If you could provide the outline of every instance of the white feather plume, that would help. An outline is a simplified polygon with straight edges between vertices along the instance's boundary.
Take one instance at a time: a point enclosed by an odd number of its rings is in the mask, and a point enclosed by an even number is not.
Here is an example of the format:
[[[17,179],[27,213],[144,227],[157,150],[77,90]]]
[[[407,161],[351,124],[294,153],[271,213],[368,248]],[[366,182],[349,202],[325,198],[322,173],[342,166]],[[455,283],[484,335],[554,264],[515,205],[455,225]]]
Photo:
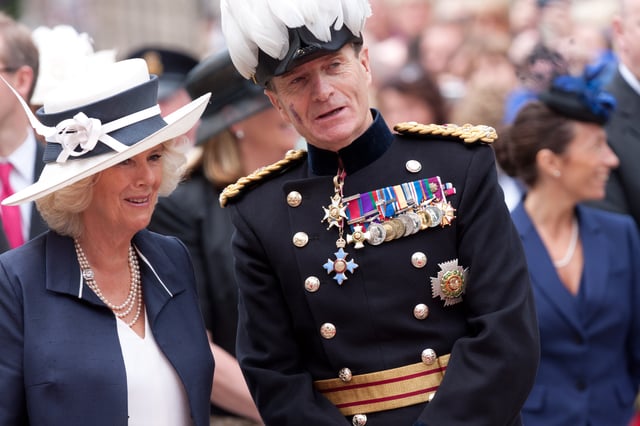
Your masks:
[[[319,40],[323,42],[327,42],[331,40],[331,28],[338,15],[342,15],[340,0],[321,0],[316,3],[318,7],[314,16],[307,17],[305,25],[314,36]]]
[[[246,78],[252,77],[258,64],[258,49],[274,58],[282,59],[289,49],[288,28],[296,28],[304,26],[320,41],[328,43],[331,39],[331,27],[340,30],[345,24],[354,35],[360,35],[367,17],[372,14],[368,0],[221,0],[221,25],[232,61],[240,73]]]
[[[279,20],[289,28],[295,28],[304,26],[308,16],[313,16],[314,11],[317,10],[317,6],[315,2],[311,1],[283,0],[273,0],[269,2],[269,8],[275,19]],[[310,13],[307,9],[310,9]]]
[[[258,46],[247,36],[238,22],[234,13],[237,10],[228,6],[231,1],[235,4],[242,3],[236,0],[221,0],[221,28],[225,36],[225,39],[230,56],[235,67],[242,76],[248,79],[252,77],[258,64]]]
[[[240,15],[243,20],[242,24],[246,26],[248,30],[246,32],[260,49],[271,57],[278,58],[284,57],[284,55],[288,49],[288,33],[286,25],[280,19],[273,19],[268,3],[263,0],[242,0],[237,3],[245,3],[249,11]],[[287,48],[283,50],[283,44],[287,44]]]
[[[366,19],[371,16],[372,13],[370,5],[368,0],[342,0],[342,8],[345,24],[353,34],[358,35],[363,31]]]

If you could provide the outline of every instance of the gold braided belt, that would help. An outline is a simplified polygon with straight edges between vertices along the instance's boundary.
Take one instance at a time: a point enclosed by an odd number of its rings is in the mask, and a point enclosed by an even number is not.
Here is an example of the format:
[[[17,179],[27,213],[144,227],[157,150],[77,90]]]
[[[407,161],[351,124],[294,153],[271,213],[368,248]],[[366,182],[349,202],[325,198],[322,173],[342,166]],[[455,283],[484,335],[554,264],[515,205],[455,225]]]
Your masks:
[[[422,362],[392,369],[352,376],[351,380],[346,382],[340,379],[330,379],[315,381],[313,386],[333,403],[345,416],[394,409],[429,401],[433,397],[441,382],[448,364],[450,353],[439,357],[430,366]]]

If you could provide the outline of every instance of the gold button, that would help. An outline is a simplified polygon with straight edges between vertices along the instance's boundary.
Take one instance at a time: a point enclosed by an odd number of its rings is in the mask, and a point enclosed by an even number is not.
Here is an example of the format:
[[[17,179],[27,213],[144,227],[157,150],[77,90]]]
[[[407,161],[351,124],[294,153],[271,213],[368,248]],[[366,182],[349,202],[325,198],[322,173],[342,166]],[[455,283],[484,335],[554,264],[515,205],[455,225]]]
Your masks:
[[[364,414],[357,414],[353,416],[352,421],[352,425],[355,426],[365,426],[367,422],[367,416]]]
[[[419,304],[414,307],[414,317],[419,320],[423,320],[427,318],[429,314],[429,309],[427,305],[425,304]]]
[[[289,206],[293,207],[297,207],[301,204],[302,200],[302,196],[299,192],[295,191],[291,191],[287,196],[287,202]]]
[[[345,367],[346,368],[342,368],[339,372],[339,376],[340,380],[346,383],[346,382],[350,382],[352,378],[352,373],[350,369]]]
[[[309,292],[311,293],[315,292],[319,289],[320,285],[320,281],[317,277],[313,276],[309,276],[305,281],[305,289]]]
[[[405,166],[407,170],[408,171],[412,173],[417,173],[421,171],[422,167],[421,163],[419,161],[415,160],[411,160],[407,161]]]
[[[434,350],[430,348],[423,350],[422,354],[421,355],[422,362],[426,364],[427,365],[431,365],[435,362],[437,358],[436,354]]]
[[[293,237],[293,244],[297,247],[301,247],[299,248],[306,246],[309,240],[309,239],[308,235],[304,232],[297,232]]]
[[[427,263],[427,255],[422,252],[414,252],[411,258],[411,262],[414,267],[420,269],[418,268],[423,268]]]
[[[320,333],[323,338],[328,339],[332,339],[336,334],[336,328],[333,324],[329,323],[324,323],[321,327],[320,329]]]

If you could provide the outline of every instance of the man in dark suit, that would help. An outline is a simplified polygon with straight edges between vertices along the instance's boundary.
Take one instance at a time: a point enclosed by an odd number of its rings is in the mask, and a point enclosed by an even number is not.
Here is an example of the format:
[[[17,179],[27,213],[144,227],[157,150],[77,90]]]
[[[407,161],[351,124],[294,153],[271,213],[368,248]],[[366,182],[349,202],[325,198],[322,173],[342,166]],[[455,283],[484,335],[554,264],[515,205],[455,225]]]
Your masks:
[[[640,113],[640,45],[638,41],[639,34],[637,22],[640,18],[640,0],[619,0],[620,11],[613,19],[613,33],[614,43],[619,59],[619,63],[617,71],[606,88],[616,99],[616,108],[606,127],[608,142],[620,161],[619,167],[611,172],[607,187],[605,201],[593,204],[607,209],[632,215],[639,226],[640,224],[640,171],[637,164],[637,160],[640,156],[640,121],[638,117]]]
[[[367,0],[341,0],[329,10],[307,0],[284,2],[261,0],[249,10],[236,0],[222,0],[223,28],[230,54],[240,74],[260,84],[282,116],[306,139],[308,151],[296,151],[224,189],[220,203],[230,206],[235,227],[233,247],[239,292],[238,359],[263,420],[269,425],[315,425],[520,426],[520,410],[532,387],[539,359],[539,341],[533,300],[523,250],[498,185],[493,150],[485,144],[495,139],[495,132],[486,126],[424,125],[409,123],[394,126],[398,133],[392,133],[379,112],[369,107],[370,61],[360,32],[370,11]]]
[[[0,163],[10,163],[9,181],[11,189],[15,192],[28,186],[37,180],[44,165],[42,158],[44,148],[36,139],[27,118],[15,97],[9,91],[7,85],[0,85]],[[38,51],[31,38],[30,30],[10,17],[0,12],[0,74],[28,103],[32,95],[37,78],[39,66]],[[0,252],[6,251],[45,231],[46,226],[36,208],[35,203],[31,202],[19,207],[19,224],[8,225],[6,217],[0,230]],[[5,188],[3,194],[8,195]]]

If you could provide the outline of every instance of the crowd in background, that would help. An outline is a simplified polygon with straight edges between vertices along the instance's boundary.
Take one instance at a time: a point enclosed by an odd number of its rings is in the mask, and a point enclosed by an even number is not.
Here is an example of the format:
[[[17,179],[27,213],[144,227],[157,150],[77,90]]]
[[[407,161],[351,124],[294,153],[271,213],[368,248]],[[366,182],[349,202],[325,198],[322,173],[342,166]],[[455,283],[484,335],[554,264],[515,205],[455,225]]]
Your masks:
[[[504,110],[509,95],[536,76],[524,75],[529,57],[536,47],[542,45],[553,49],[563,56],[572,72],[578,73],[584,65],[609,55],[611,19],[619,2],[603,0],[371,0],[373,14],[365,26],[365,40],[371,50],[373,78],[372,98],[384,111],[384,102],[377,97],[377,89],[392,77],[408,82],[434,80],[439,91],[425,90],[418,94],[438,111],[434,119],[459,123],[470,122],[499,126],[512,111]],[[95,0],[21,0],[19,9],[23,12],[18,18],[30,26],[66,24],[93,36],[95,49],[115,49],[120,57],[143,44],[158,44],[180,49],[198,58],[203,58],[222,49],[224,44],[220,30],[218,0],[195,0],[180,3],[177,9],[174,1],[153,1],[153,13],[149,13],[148,0],[142,0],[134,5],[117,1],[106,6]],[[440,109],[440,96],[444,101],[445,109]],[[412,115],[400,115],[408,121]]]
[[[413,92],[433,108],[432,119],[458,123],[469,122],[500,126],[512,111],[506,110],[507,98],[523,85],[535,84],[535,79],[544,78],[545,70],[529,68],[530,56],[543,46],[556,52],[563,57],[570,73],[579,74],[585,65],[601,60],[612,60],[610,34],[612,17],[616,11],[618,2],[600,0],[371,0],[373,14],[366,24],[364,38],[371,51],[373,79],[372,94],[375,103],[384,111],[384,100],[377,96],[378,89],[395,79],[405,84],[420,82],[423,90]],[[215,50],[222,44],[214,24],[209,35],[209,48]],[[407,120],[412,120],[411,110],[398,112],[399,106],[394,104],[395,113]],[[444,100],[444,109],[440,109],[439,96]],[[427,80],[435,81],[435,86],[429,84]],[[436,87],[440,93],[432,93]]]

